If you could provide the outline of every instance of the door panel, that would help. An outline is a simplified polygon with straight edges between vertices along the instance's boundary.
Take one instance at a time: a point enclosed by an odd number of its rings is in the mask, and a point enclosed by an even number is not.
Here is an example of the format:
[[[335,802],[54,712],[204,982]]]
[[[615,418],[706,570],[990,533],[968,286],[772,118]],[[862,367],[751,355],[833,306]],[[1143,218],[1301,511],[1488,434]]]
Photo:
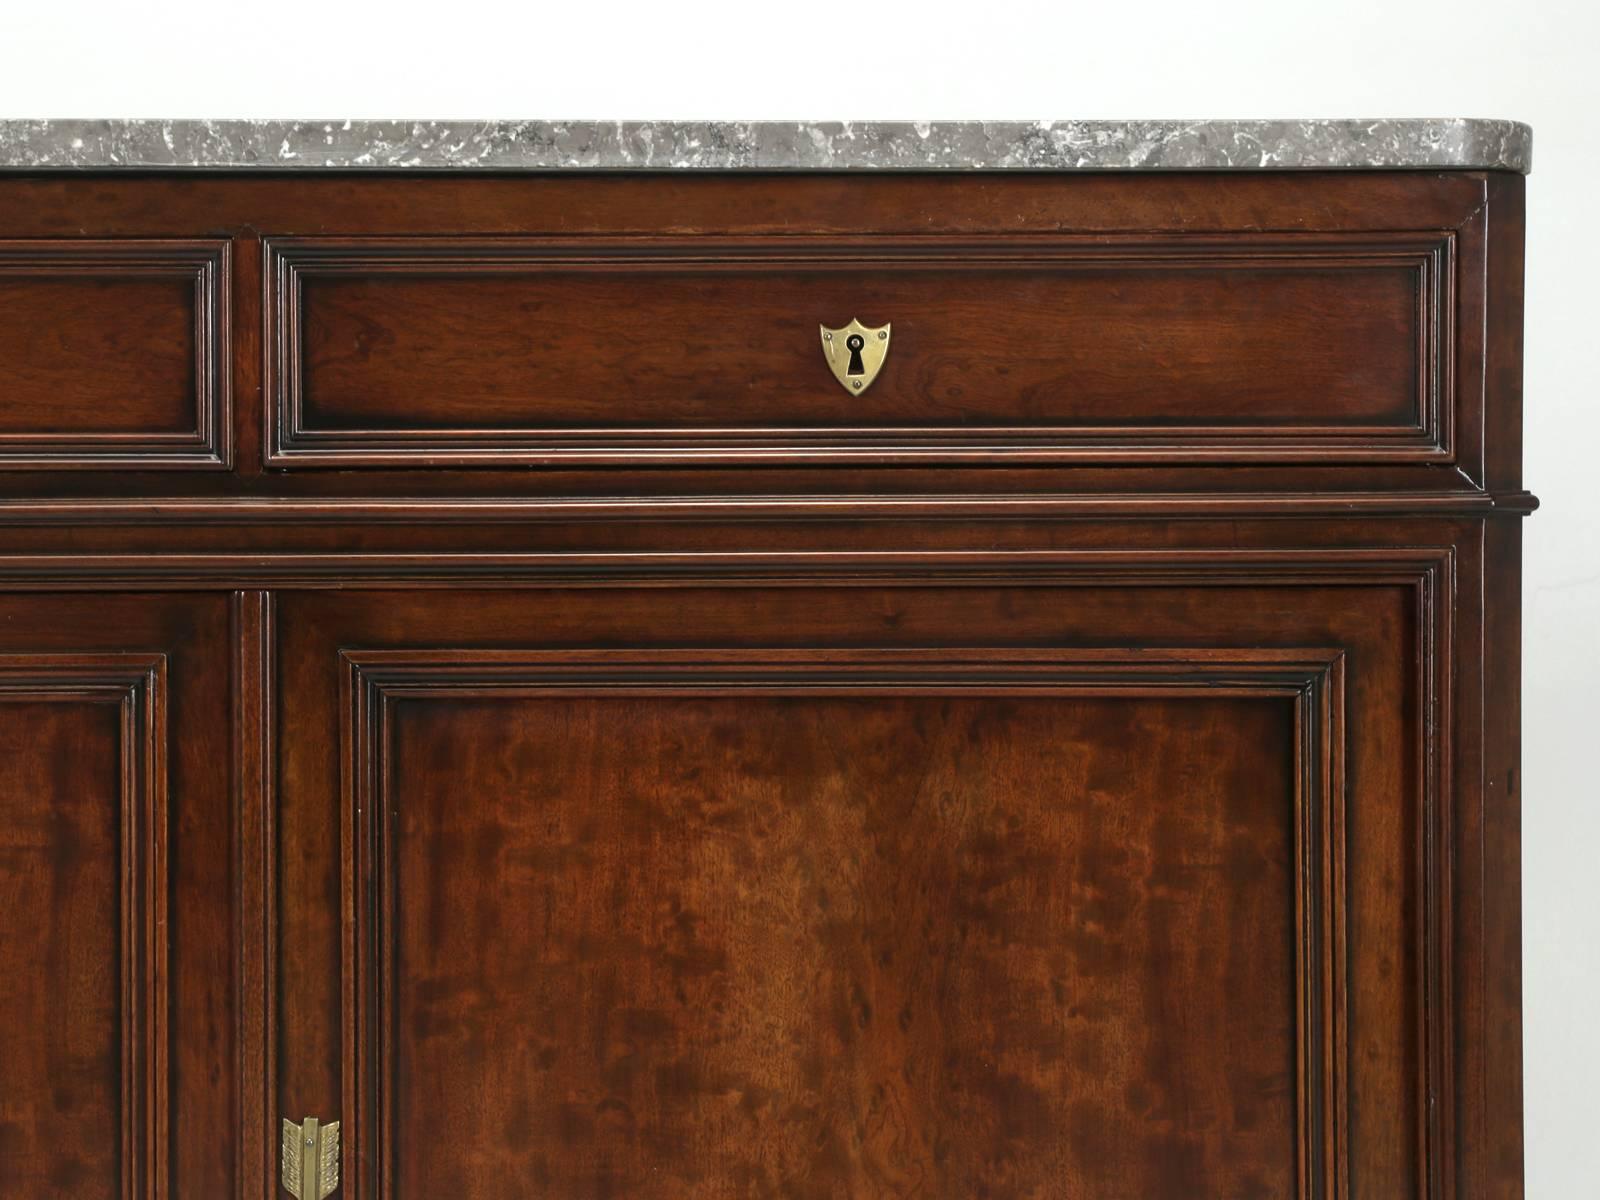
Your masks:
[[[356,1074],[377,1175],[394,1195],[503,1194],[762,1195],[1042,1194],[1067,1177],[1086,1193],[1289,1195],[1328,1126],[1320,1063],[1297,1079],[1296,1020],[1319,1049],[1336,1055],[1319,997],[1343,987],[1294,947],[1321,945],[1334,917],[1314,884],[1336,851],[1324,789],[1337,734],[1336,659],[1285,654],[917,653],[348,655],[353,712],[345,819],[354,825]],[[1301,762],[1296,728],[1333,725]]]
[[[146,1143],[163,1099],[150,1065],[165,1061],[165,1011],[158,980],[163,977],[166,803],[161,748],[165,741],[165,663],[160,657],[0,655],[0,911],[12,914],[0,950],[0,1062],[5,1063],[5,1086],[0,1095],[0,1174],[7,1195],[114,1197],[155,1177]]]
[[[223,1195],[232,1177],[231,913],[226,902],[230,856],[226,757],[209,759],[210,748],[227,745],[227,610],[225,598],[0,597],[0,1014],[0,1194],[19,1200],[164,1200],[170,1196]],[[173,1136],[185,1128],[205,1130],[203,1140]]]
[[[1431,684],[1418,652],[1418,587],[1381,578],[1365,585],[751,586],[284,594],[278,607],[278,1099],[285,1115],[343,1119],[348,1194],[390,1200],[450,1190],[459,1197],[1057,1195],[1065,1179],[1084,1197],[1424,1195],[1430,947],[1437,946],[1418,848],[1434,836],[1420,752]]]

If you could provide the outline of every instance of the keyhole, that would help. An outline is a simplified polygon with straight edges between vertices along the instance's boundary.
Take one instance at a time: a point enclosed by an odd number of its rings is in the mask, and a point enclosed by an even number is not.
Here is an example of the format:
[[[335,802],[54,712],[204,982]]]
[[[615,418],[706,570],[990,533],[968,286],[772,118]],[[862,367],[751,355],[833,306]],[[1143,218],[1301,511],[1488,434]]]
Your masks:
[[[850,352],[850,358],[846,374],[852,376],[866,374],[861,354],[865,343],[864,338],[859,334],[852,334],[846,340],[846,347]]]

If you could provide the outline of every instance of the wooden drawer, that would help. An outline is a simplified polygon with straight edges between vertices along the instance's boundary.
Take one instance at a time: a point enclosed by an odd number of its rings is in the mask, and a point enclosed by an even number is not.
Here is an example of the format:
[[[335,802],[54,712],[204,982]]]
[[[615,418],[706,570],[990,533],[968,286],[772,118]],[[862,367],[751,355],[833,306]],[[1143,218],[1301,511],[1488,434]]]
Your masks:
[[[584,463],[912,461],[1119,463],[1373,461],[1428,463],[1451,459],[1452,233],[1359,233],[988,237],[544,238],[359,237],[269,239],[267,255],[270,462],[280,466],[481,465]],[[856,319],[892,330],[880,374],[858,392],[840,385],[826,363],[818,329]]]
[[[227,241],[128,238],[103,240],[0,240],[0,467],[95,468],[218,468],[227,466]]]

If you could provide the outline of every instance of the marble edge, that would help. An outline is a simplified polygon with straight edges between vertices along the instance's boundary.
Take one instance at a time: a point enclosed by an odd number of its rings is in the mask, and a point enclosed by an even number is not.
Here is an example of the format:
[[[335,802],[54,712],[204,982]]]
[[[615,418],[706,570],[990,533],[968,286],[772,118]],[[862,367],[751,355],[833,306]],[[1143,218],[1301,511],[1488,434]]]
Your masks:
[[[1510,120],[1439,118],[1435,119],[848,122],[116,120],[0,120],[0,171],[104,170],[231,170],[648,171],[735,170],[785,171],[1096,170],[1219,171],[1428,169],[1531,170],[1530,126]]]

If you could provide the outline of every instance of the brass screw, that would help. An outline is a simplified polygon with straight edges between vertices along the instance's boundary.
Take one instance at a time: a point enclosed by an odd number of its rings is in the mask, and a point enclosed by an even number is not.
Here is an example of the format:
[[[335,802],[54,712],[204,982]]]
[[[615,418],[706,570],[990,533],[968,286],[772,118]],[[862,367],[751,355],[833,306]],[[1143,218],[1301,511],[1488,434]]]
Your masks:
[[[879,340],[886,340],[887,336],[886,331],[879,331],[877,335]]]

